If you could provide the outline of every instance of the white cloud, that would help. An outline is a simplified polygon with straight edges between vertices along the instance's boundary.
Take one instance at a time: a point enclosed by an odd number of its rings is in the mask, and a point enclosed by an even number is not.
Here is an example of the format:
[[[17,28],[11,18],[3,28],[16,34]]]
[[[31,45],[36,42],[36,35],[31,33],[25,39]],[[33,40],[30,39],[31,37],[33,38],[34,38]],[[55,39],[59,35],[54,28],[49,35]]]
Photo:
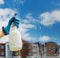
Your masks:
[[[32,38],[29,33],[25,33],[21,35],[24,40],[28,41],[32,41],[33,40],[33,36]]]
[[[32,24],[21,24],[21,27],[26,28],[34,28],[36,26]]]
[[[10,9],[7,8],[3,9],[0,8],[0,29],[1,31],[2,27],[7,25],[8,23],[9,18],[13,16],[15,12],[14,10]],[[3,36],[5,37],[0,38],[0,42],[4,42],[8,41],[8,40],[7,36]]]
[[[30,22],[30,21],[26,19],[25,18],[22,22],[26,24],[29,24]]]
[[[19,32],[20,30],[21,34],[25,34],[28,30],[30,28],[35,28],[35,26],[31,24],[26,25],[28,24],[22,24],[21,22],[19,29]]]
[[[26,19],[22,20],[22,22],[20,26],[20,31],[23,39],[29,41],[34,41],[36,39],[33,37],[31,37],[29,31],[28,33],[29,29],[30,29],[34,28],[35,30],[37,26],[35,25],[36,21],[37,20],[33,17],[32,13],[28,13],[27,15],[26,13]],[[34,24],[31,24],[32,23]]]
[[[6,9],[1,9],[0,7],[0,29],[2,26],[6,26],[11,16],[12,17],[14,15],[15,11],[11,9],[5,8]]]
[[[22,4],[23,5],[25,1],[26,0],[15,0],[13,1],[19,4]]]
[[[8,8],[2,9],[0,7],[0,20],[4,20],[3,21],[8,19],[13,16],[16,11],[13,10]]]
[[[0,5],[5,3],[4,0],[0,0]]]
[[[25,1],[26,0],[20,0],[20,3],[23,5]]]
[[[23,24],[21,23],[19,28],[20,34],[21,32],[22,39],[29,41],[35,40],[33,38],[32,36],[31,38],[29,31],[28,33],[30,27],[31,28],[35,28],[35,25],[31,24],[26,25],[28,24]]]
[[[7,25],[8,22],[11,16],[12,17],[14,15],[15,11],[11,9],[7,8],[3,9],[0,8],[0,28],[3,26]]]
[[[51,12],[46,12],[40,15],[41,22],[39,22],[45,26],[49,26],[55,24],[56,22],[60,22],[60,10],[56,10]]]
[[[42,42],[46,42],[50,40],[51,38],[48,36],[43,36],[39,38],[39,41]]]
[[[30,19],[33,18],[32,15],[32,13],[28,13],[27,15],[26,13],[26,18]]]
[[[5,37],[0,38],[0,43],[5,43],[9,41],[9,40],[8,36],[3,36]]]
[[[2,27],[7,25],[8,21],[0,21],[0,29],[2,29]]]
[[[26,19],[25,21],[26,23],[30,22],[31,23],[37,23],[39,21],[37,19],[33,17],[32,13],[30,13],[26,14],[27,21]]]
[[[57,3],[56,6],[60,6],[60,3]]]

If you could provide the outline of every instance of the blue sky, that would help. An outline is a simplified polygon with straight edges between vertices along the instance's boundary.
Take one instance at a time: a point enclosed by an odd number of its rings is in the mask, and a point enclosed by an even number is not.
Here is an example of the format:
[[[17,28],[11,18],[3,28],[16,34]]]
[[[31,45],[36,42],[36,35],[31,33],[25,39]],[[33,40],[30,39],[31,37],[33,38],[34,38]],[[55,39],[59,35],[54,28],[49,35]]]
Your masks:
[[[8,10],[12,10],[12,13],[14,11],[15,13],[16,11],[21,21],[20,27],[19,30],[21,34],[23,39],[31,42],[35,42],[39,41],[43,43],[46,42],[51,41],[55,42],[60,45],[60,15],[59,17],[60,13],[60,0],[1,0],[0,3],[0,10],[1,8],[0,12],[2,9],[3,11],[7,9]],[[7,14],[8,14],[8,13],[6,10]],[[12,14],[11,12],[10,16]],[[7,21],[7,18],[6,19]]]

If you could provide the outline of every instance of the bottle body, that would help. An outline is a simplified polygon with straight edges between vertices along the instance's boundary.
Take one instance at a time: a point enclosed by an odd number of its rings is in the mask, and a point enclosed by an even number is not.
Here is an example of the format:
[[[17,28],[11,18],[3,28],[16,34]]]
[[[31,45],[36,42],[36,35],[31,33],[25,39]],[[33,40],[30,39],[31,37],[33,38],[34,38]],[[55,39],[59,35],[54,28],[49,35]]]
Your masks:
[[[17,29],[17,28],[18,27],[14,26],[12,27],[11,27],[9,35],[9,42],[10,50],[13,51],[17,51],[22,49],[22,44],[21,35]]]

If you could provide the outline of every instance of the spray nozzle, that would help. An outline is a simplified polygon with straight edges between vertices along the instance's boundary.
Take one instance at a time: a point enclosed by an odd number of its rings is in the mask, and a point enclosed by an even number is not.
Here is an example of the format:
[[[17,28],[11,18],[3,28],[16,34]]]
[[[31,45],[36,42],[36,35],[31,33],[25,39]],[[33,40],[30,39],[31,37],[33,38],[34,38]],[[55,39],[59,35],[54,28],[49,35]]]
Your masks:
[[[16,16],[18,14],[16,13],[13,15]]]

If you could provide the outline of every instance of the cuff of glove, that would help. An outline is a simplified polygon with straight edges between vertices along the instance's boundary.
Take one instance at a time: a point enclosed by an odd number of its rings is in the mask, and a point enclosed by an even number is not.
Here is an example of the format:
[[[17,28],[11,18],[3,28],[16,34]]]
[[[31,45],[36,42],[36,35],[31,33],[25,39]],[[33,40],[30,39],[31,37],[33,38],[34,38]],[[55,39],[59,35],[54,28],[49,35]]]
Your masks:
[[[2,28],[3,33],[4,31],[4,35],[8,35],[7,34],[5,30],[3,26]]]

